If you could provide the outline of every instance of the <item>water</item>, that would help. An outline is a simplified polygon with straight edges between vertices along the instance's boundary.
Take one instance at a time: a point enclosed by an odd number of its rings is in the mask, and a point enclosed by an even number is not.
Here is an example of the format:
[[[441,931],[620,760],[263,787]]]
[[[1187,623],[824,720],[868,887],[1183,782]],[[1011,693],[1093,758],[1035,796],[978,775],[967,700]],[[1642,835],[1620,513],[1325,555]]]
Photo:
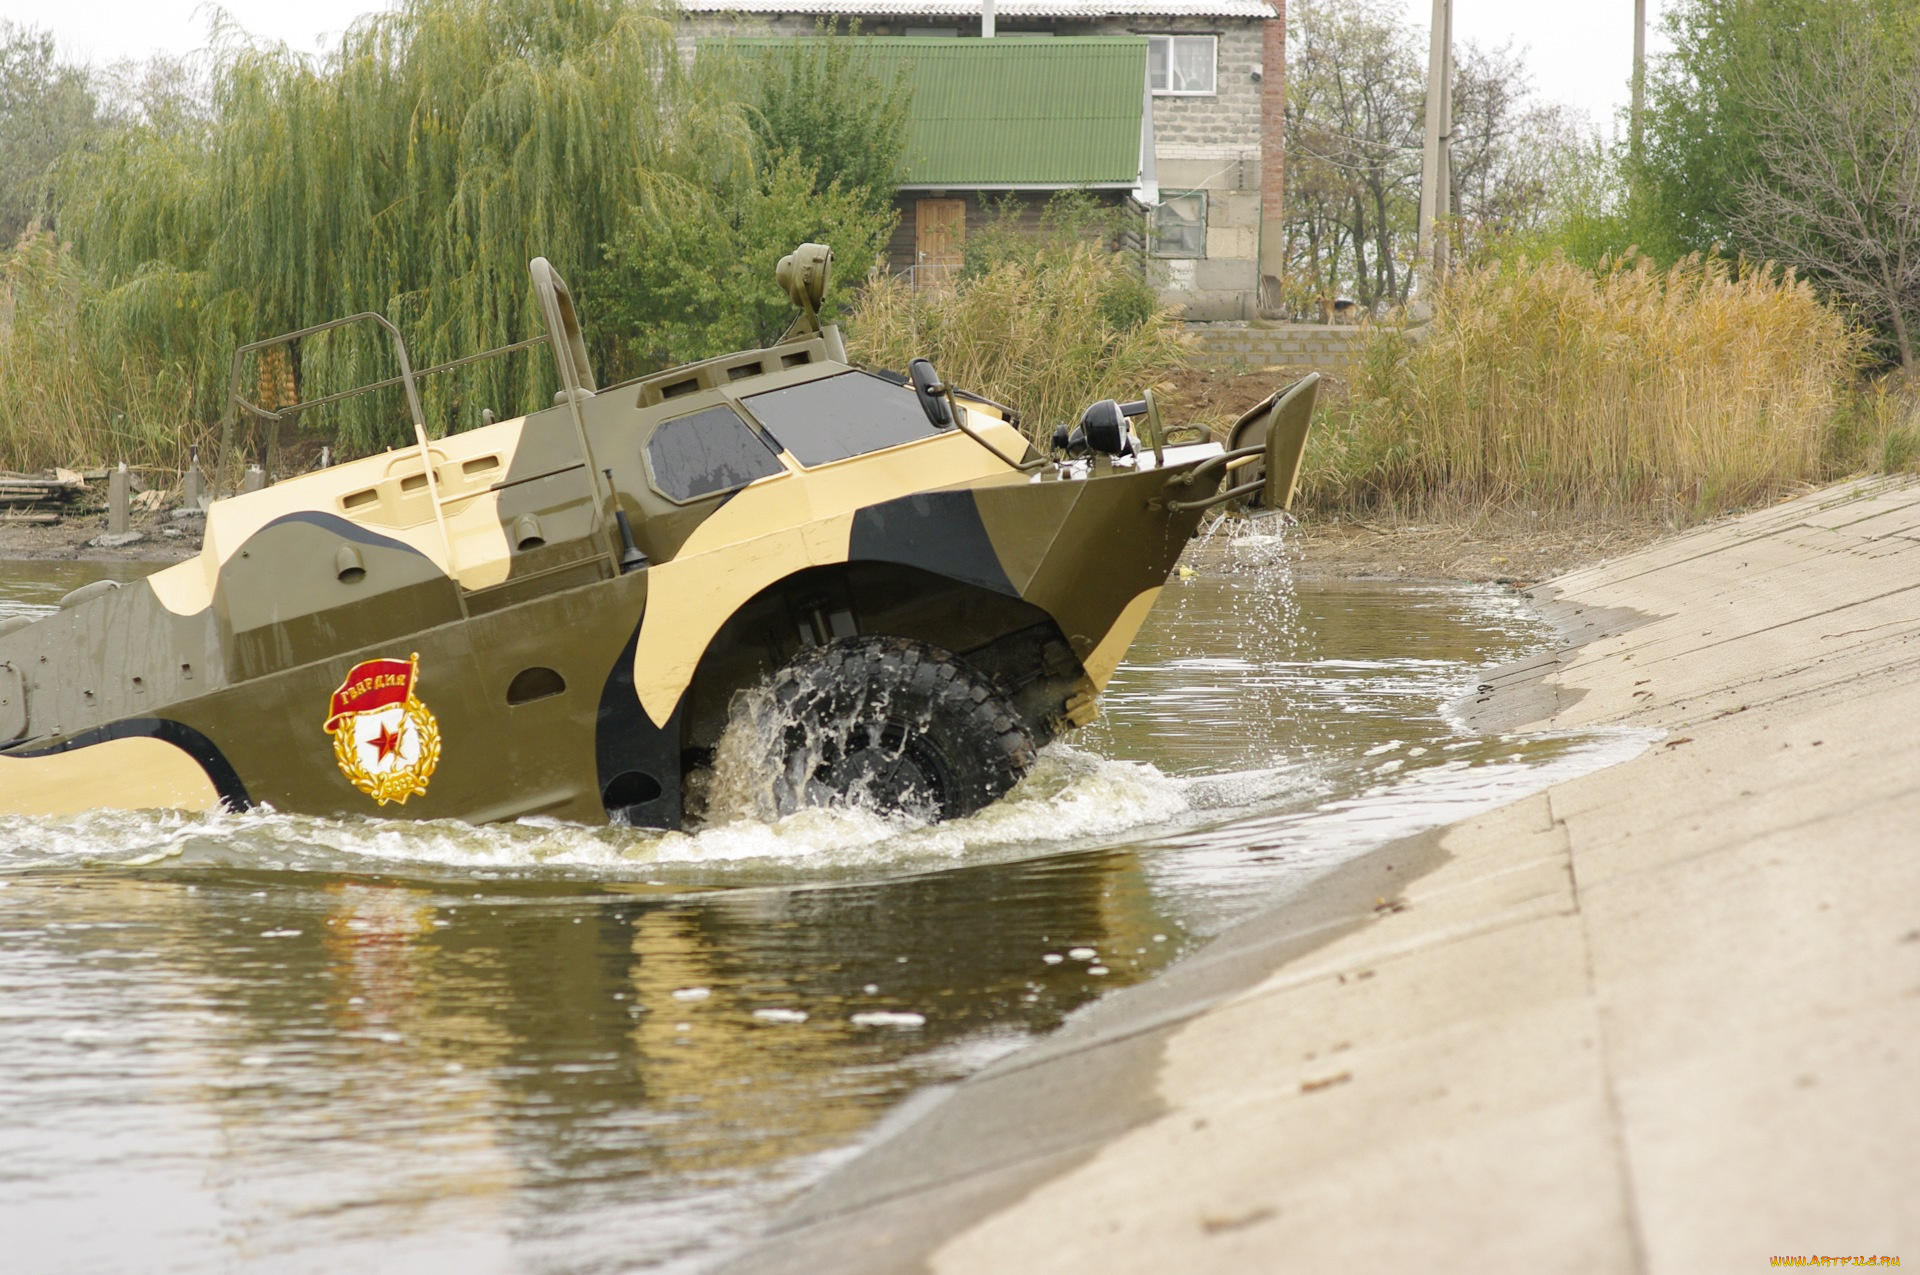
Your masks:
[[[271,815],[98,814],[66,820],[0,820],[0,1234],[10,1237],[9,1269],[36,1271],[611,1271],[698,1268],[861,1143],[879,1119],[919,1088],[971,1072],[1106,992],[1146,978],[1232,920],[1380,840],[1465,815],[1640,748],[1634,738],[1472,738],[1450,725],[1441,708],[1488,664],[1518,657],[1547,639],[1516,599],[1498,588],[1289,584],[1284,545],[1251,537],[1218,555],[1227,569],[1174,579],[1108,693],[1104,721],[1055,748],[1013,796],[971,819],[933,827],[856,812],[805,812],[770,825],[746,821],[689,835],[531,823],[491,828]],[[0,617],[50,605],[100,569],[15,563],[0,573]]]

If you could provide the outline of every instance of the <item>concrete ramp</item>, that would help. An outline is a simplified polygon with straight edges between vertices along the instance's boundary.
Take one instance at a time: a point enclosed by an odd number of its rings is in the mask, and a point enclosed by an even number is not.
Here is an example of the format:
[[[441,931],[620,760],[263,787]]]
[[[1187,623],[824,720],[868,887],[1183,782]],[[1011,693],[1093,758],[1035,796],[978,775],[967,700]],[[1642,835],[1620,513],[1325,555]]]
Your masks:
[[[1695,531],[1534,590],[1570,637],[1566,647],[1495,675],[1463,710],[1488,728],[1646,727],[1660,737],[1637,759],[1342,866],[1306,898],[1253,918],[1159,979],[1096,1004],[1059,1034],[974,1076],[824,1184],[730,1270],[1006,1272],[1560,1271],[1751,1272],[1785,1259],[1920,1259],[1920,484],[1872,479]]]

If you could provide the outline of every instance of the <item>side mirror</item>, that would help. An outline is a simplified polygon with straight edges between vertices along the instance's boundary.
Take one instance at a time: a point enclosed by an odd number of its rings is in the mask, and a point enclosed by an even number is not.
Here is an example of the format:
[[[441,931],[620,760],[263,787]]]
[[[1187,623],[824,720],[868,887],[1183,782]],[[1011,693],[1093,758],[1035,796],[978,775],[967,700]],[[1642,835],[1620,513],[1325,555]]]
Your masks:
[[[909,363],[909,377],[923,411],[933,426],[943,429],[953,425],[952,411],[946,397],[946,388],[940,381],[938,374],[929,360],[922,358],[913,360]]]

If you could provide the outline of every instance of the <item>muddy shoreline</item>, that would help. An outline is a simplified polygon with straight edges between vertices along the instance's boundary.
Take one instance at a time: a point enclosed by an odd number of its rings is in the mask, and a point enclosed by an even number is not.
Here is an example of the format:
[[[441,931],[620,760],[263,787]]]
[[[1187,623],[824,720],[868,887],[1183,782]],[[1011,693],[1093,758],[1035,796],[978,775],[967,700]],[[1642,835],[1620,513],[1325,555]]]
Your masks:
[[[56,523],[0,525],[0,561],[69,561],[119,563],[152,563],[158,566],[181,562],[199,553],[204,525],[203,517],[175,518],[171,510],[152,513],[135,512],[129,518],[129,528],[141,537],[131,544],[108,546],[91,543],[108,534],[106,513],[68,515]]]
[[[1296,572],[1306,579],[1412,579],[1503,583],[1524,586],[1632,552],[1675,533],[1678,528],[1652,515],[1495,513],[1477,511],[1472,514],[1401,520],[1335,515],[1306,515],[1287,533],[1295,543]]]

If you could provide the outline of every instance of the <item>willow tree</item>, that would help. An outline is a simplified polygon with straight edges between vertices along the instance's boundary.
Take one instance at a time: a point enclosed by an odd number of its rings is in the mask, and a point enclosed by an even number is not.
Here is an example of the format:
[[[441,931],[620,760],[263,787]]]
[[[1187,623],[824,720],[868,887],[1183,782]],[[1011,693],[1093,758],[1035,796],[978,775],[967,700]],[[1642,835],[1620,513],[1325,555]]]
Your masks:
[[[186,361],[202,420],[223,408],[229,353],[238,343],[362,310],[383,313],[404,331],[417,367],[537,335],[539,315],[525,266],[540,254],[577,282],[596,273],[621,221],[688,189],[706,189],[752,162],[751,134],[737,92],[679,55],[670,7],[646,0],[408,0],[398,10],[361,19],[330,54],[313,58],[216,29],[210,112],[204,121],[168,132],[146,122],[67,164],[60,180],[61,227],[101,287],[95,324],[135,360]],[[392,352],[371,328],[315,336],[259,372],[258,389],[276,400],[309,399],[392,374]],[[506,414],[542,405],[554,390],[550,360],[521,355],[424,383],[431,432],[472,425],[484,407]],[[411,436],[396,398],[375,396],[339,408],[336,437],[354,451]]]

